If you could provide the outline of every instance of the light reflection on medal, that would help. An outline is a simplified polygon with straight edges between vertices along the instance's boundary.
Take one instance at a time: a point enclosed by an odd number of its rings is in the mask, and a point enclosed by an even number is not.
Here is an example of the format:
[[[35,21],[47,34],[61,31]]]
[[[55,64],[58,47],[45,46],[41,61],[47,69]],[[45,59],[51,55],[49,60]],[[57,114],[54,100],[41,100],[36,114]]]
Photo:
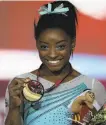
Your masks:
[[[25,83],[25,87],[23,89],[23,94],[26,100],[33,102],[39,101],[42,97],[44,93],[44,89],[43,85],[39,82],[35,80],[32,80],[26,84]]]

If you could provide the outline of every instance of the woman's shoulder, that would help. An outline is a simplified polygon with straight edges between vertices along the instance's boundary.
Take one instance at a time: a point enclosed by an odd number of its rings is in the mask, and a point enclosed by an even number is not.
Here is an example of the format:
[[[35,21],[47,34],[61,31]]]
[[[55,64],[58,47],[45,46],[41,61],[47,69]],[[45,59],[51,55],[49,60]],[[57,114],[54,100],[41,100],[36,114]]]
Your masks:
[[[29,78],[33,80],[36,79],[37,75],[37,69],[35,69],[35,70],[27,72],[20,74],[19,74],[15,76],[11,79],[10,78],[10,83],[13,79],[18,78]]]
[[[86,88],[92,89],[96,91],[100,91],[98,92],[102,91],[106,91],[106,86],[104,86],[104,84],[102,82],[95,78],[84,74],[82,74],[75,70],[74,73],[75,76],[78,76],[79,75],[81,77],[77,77],[77,79],[76,80],[80,82],[78,83],[82,83],[82,82],[88,87]]]
[[[86,86],[90,89],[95,88],[93,87],[100,88],[98,87],[102,88],[100,87],[105,88],[103,84],[98,80],[97,79],[87,75],[83,74],[78,71],[74,69],[73,70],[73,71],[71,75],[70,74],[70,79],[71,77],[73,81],[79,81],[77,82],[86,84]]]
[[[103,88],[105,89],[105,87],[102,82],[95,78],[90,76],[84,75],[83,76],[83,77],[85,84],[88,84],[86,85],[93,89],[96,88],[98,89]]]
[[[83,82],[90,88],[92,88],[96,86],[97,87],[101,87],[99,86],[104,87],[104,85],[97,79],[91,76],[89,76],[85,74],[83,74],[78,71],[74,69],[72,74],[73,78],[77,77],[81,82]],[[82,76],[80,77],[78,78],[78,76]]]

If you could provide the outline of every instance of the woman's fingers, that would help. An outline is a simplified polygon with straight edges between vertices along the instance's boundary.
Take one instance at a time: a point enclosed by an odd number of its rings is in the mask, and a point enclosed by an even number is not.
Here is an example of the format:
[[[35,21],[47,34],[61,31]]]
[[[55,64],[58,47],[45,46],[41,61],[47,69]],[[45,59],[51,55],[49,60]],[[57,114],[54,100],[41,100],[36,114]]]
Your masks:
[[[93,104],[87,101],[85,101],[86,105],[91,109],[93,109]]]
[[[10,90],[10,96],[15,96],[20,95],[21,91],[19,90],[15,90],[17,91]]]
[[[23,81],[19,79],[16,78],[14,79],[13,80],[9,86],[8,88],[10,89],[16,86],[17,85],[21,85],[22,86],[23,85]]]
[[[15,85],[19,85],[19,87],[21,86],[25,87],[24,86],[24,84],[29,82],[30,81],[32,80],[29,78],[24,78],[26,79],[22,78],[17,78],[13,79],[13,80],[9,86],[9,88],[16,87],[18,87],[18,86]]]
[[[28,77],[28,78],[22,80],[26,83],[28,82],[32,80]]]
[[[19,95],[22,91],[24,87],[24,85],[28,83],[31,79],[29,78],[23,79],[25,78],[17,78],[13,79],[13,80],[9,86],[8,87],[10,96],[14,96]]]

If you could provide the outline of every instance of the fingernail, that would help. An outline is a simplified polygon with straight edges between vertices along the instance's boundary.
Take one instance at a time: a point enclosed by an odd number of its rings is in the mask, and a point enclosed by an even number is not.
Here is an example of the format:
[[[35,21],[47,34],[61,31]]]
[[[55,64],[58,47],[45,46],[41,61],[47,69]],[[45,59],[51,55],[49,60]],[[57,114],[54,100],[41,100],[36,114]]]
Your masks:
[[[26,77],[25,82],[29,82],[30,80],[31,79],[27,78]]]
[[[23,87],[27,86],[26,85],[26,83],[24,83]]]

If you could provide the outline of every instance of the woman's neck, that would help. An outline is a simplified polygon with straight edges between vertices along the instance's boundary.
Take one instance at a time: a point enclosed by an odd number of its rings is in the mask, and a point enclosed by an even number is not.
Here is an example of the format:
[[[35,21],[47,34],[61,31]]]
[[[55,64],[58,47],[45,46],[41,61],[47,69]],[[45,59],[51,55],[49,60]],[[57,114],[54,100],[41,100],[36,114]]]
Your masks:
[[[47,66],[43,64],[42,65],[39,70],[40,70],[40,75],[43,76],[56,76],[54,77],[58,76],[56,77],[61,76],[63,76],[67,74],[68,74],[68,73],[73,71],[72,67],[70,63],[69,63],[65,65],[61,70],[53,72],[50,70],[49,70]]]

